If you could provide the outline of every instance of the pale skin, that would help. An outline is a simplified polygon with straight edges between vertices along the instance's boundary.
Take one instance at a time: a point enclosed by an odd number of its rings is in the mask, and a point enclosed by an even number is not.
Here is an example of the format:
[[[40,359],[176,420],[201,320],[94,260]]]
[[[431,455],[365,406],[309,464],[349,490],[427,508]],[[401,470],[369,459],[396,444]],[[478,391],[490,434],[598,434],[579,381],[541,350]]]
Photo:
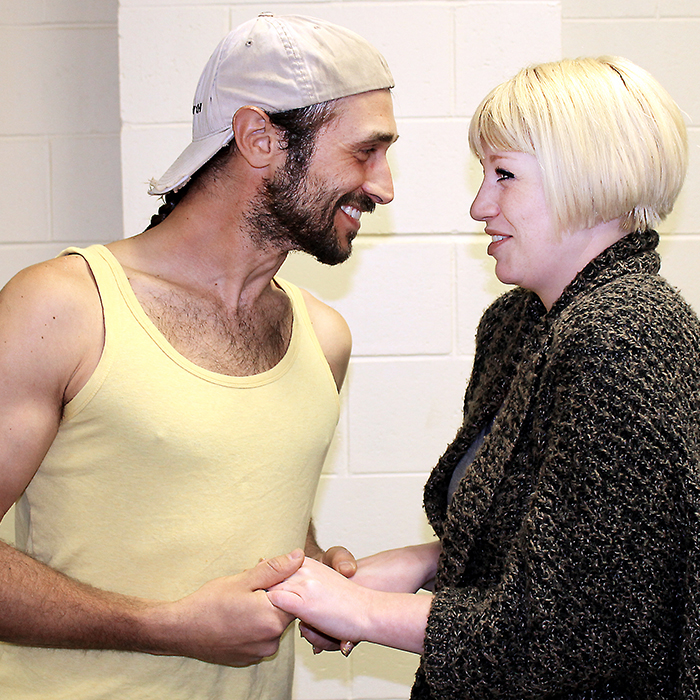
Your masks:
[[[342,648],[348,649],[347,643],[354,645],[361,641],[367,641],[420,654],[423,650],[423,643],[432,596],[428,594],[414,595],[419,589],[430,585],[437,569],[437,562],[440,551],[439,542],[425,544],[385,551],[357,561],[357,574],[348,579],[308,558],[303,565],[292,577],[268,590],[268,597],[274,605],[300,618],[304,637],[318,650],[337,650],[340,646],[332,640],[345,640]]]
[[[290,579],[273,587],[267,594],[276,606],[302,619],[302,633],[317,650],[339,649],[332,639],[350,642],[368,641],[421,654],[432,596],[413,594],[435,576],[440,548],[438,542],[381,553],[359,561],[357,574],[348,580],[308,559]],[[588,263],[625,235],[618,220],[604,222],[592,228],[569,232],[559,231],[549,213],[545,197],[541,169],[535,157],[526,153],[497,151],[484,147],[484,179],[471,208],[472,218],[486,223],[485,232],[493,238],[488,251],[496,260],[496,276],[504,283],[518,285],[536,293],[549,311],[565,288]]]
[[[551,217],[545,197],[541,168],[534,155],[518,152],[496,151],[484,145],[483,181],[470,210],[472,218],[485,223],[485,233],[493,238],[487,252],[496,260],[496,275],[502,283],[518,285],[537,294],[548,311],[561,295],[564,289],[587,264],[625,235],[618,219],[601,223],[591,228],[568,232],[559,230]]]
[[[238,111],[233,124],[239,153],[229,161],[226,171],[204,189],[191,191],[161,225],[133,238],[117,241],[108,246],[125,270],[139,302],[159,330],[180,354],[208,370],[235,376],[247,376],[268,370],[281,360],[290,339],[292,320],[289,299],[272,281],[290,249],[281,243],[262,247],[253,243],[244,226],[243,213],[264,180],[270,177],[286,158],[278,133],[261,110],[245,107]],[[276,652],[280,636],[294,617],[271,605],[264,590],[288,577],[303,564],[303,551],[263,561],[245,572],[211,581],[179,601],[147,600],[95,589],[60,573],[0,542],[0,640],[27,645],[63,648],[130,650],[159,655],[179,655],[232,666],[248,665]],[[32,479],[57,433],[64,406],[82,389],[100,360],[104,339],[102,309],[95,284],[82,257],[69,256],[36,265],[18,274],[0,293],[0,513],[4,515]],[[385,152],[397,136],[389,91],[377,91],[338,100],[336,117],[320,131],[311,170],[350,191],[362,190],[378,204],[392,201],[393,189]],[[348,326],[339,314],[304,291],[310,318],[339,390],[349,361],[351,340]],[[310,525],[305,553],[349,575],[355,571],[355,561],[344,548],[319,549]],[[349,246],[360,222],[342,212],[336,215],[336,234],[342,246]],[[331,170],[326,156],[346,154],[345,166]]]

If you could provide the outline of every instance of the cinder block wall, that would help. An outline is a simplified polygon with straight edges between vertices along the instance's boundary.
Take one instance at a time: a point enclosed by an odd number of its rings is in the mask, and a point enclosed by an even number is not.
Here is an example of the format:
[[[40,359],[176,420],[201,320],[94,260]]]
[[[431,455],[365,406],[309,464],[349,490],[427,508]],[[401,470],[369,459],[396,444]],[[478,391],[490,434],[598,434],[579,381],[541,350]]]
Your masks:
[[[354,331],[354,355],[344,394],[341,423],[318,493],[315,513],[321,544],[345,543],[360,557],[380,549],[431,539],[421,508],[421,490],[427,474],[458,426],[461,400],[472,359],[474,329],[483,308],[504,288],[495,280],[482,229],[467,215],[481,171],[467,153],[466,130],[471,111],[488,89],[527,63],[572,55],[611,53],[626,55],[659,77],[686,112],[691,138],[691,171],[678,209],[663,228],[664,272],[700,310],[700,286],[695,269],[700,258],[700,206],[693,195],[700,185],[700,82],[698,78],[700,7],[695,0],[561,0],[451,0],[235,3],[212,0],[25,0],[21,3],[0,0],[0,93],[7,108],[0,116],[0,162],[2,169],[0,244],[0,284],[22,266],[53,254],[69,243],[84,244],[139,233],[158,204],[144,193],[149,178],[160,175],[189,140],[190,103],[199,72],[221,35],[261,11],[310,14],[346,25],[376,43],[388,58],[396,79],[395,106],[401,138],[391,151],[397,199],[364,221],[351,261],[338,268],[325,268],[301,256],[291,256],[282,272],[343,312]],[[417,657],[363,644],[347,659],[327,653],[315,658],[300,641],[295,700],[407,699]],[[1,533],[12,536],[5,521]]]
[[[116,0],[24,0],[17,2],[6,0],[0,3],[0,94],[3,103],[0,112],[0,212],[0,285],[22,267],[55,254],[68,244],[106,241],[122,235],[118,56]]]
[[[662,235],[660,250],[662,257],[662,273],[679,289],[700,313],[700,276],[697,271],[700,259],[700,122],[700,45],[696,39],[700,34],[700,2],[695,0],[562,0],[562,49],[565,56],[610,54],[626,56],[650,72],[665,86],[684,112],[689,135],[690,159],[689,173],[683,190],[672,214],[660,228]]]

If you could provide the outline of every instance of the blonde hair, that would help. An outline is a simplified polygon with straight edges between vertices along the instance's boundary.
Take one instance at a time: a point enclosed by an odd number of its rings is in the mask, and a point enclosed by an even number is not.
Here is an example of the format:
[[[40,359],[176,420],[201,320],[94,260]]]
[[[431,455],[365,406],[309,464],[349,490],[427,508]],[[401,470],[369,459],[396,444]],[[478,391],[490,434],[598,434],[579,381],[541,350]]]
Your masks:
[[[687,168],[687,134],[680,110],[668,93],[650,74],[624,58],[607,57],[570,59],[528,67],[490,92],[477,109],[470,126],[469,139],[471,150],[482,159],[484,146],[494,150],[525,152],[535,156],[542,170],[545,194],[551,213],[562,232],[582,229],[619,218],[624,232],[652,228],[670,213],[682,186]]]

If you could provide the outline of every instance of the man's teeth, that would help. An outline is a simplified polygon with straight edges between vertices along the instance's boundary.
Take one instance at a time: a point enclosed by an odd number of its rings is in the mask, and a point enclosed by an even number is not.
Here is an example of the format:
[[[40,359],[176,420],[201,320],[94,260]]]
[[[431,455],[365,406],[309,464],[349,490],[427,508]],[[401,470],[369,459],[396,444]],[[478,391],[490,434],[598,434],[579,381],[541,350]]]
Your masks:
[[[497,242],[505,239],[509,236],[499,235],[493,235],[491,236],[492,242]]]
[[[362,212],[359,209],[345,205],[341,206],[341,210],[354,219],[359,220]]]

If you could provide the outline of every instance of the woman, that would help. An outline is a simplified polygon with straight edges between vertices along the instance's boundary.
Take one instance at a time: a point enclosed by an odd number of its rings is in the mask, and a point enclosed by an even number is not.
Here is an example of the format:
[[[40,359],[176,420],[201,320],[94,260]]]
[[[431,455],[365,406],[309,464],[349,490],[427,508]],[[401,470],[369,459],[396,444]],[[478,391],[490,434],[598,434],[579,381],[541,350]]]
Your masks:
[[[349,581],[313,562],[269,594],[275,604],[337,639],[372,641],[422,653],[413,698],[700,698],[699,620],[700,504],[700,325],[693,311],[660,276],[655,223],[669,214],[684,179],[687,156],[685,129],[678,107],[650,75],[622,58],[564,60],[527,69],[494,90],[480,105],[470,125],[470,145],[483,164],[484,180],[471,208],[472,217],[485,223],[499,280],[518,286],[498,299],[485,313],[479,325],[473,371],[466,393],[463,426],[431,475],[425,489],[425,508],[440,543],[379,554],[360,562],[358,574]],[[411,594],[435,575],[433,595]]]

